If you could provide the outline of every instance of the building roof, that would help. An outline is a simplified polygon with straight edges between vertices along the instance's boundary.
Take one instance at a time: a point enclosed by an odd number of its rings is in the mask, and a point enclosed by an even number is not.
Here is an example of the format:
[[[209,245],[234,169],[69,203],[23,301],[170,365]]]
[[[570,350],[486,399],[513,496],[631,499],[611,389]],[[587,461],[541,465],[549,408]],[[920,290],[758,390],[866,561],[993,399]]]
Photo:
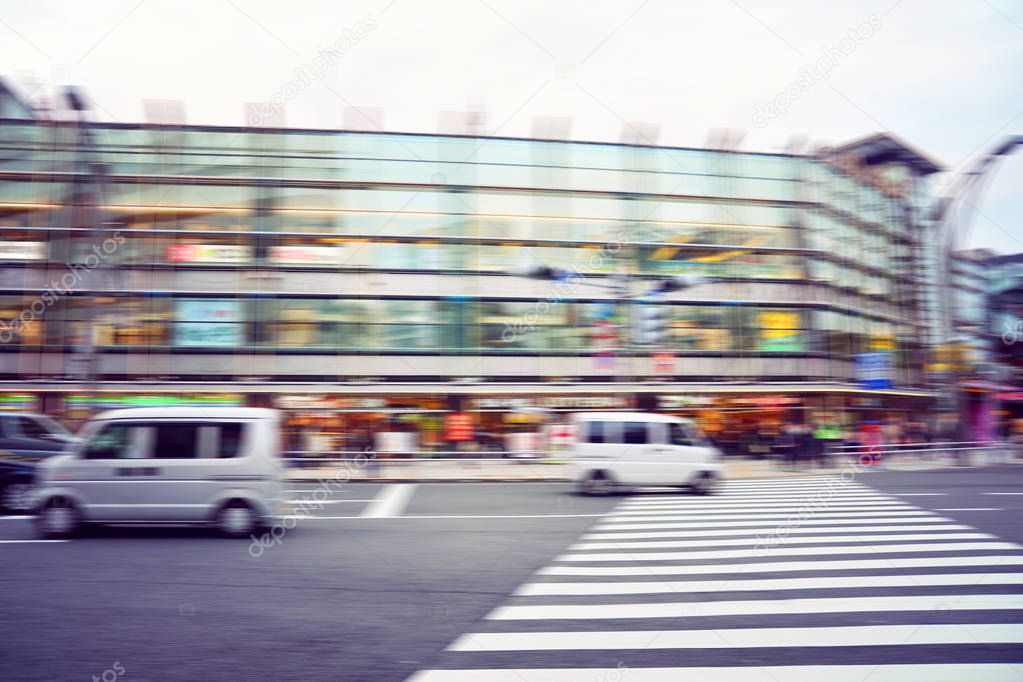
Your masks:
[[[840,154],[853,153],[862,157],[868,165],[873,165],[894,162],[906,164],[912,168],[918,175],[927,175],[942,171],[943,167],[891,133],[876,133],[833,148],[833,152]]]

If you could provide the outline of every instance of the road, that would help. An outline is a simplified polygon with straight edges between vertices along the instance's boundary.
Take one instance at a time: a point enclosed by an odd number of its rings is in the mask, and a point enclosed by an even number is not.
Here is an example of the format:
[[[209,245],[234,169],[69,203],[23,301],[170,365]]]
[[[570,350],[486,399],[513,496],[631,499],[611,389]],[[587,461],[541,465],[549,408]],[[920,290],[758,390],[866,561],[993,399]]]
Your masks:
[[[293,499],[323,500],[267,544],[221,539],[201,530],[120,528],[93,531],[67,542],[37,542],[28,518],[0,517],[0,680],[60,680],[354,680],[603,682],[693,679],[728,682],[938,680],[1023,680],[1023,466],[926,472],[868,472],[841,486],[819,477],[736,480],[710,498],[658,492],[585,499],[556,483],[349,484],[327,495],[313,484],[294,486]]]

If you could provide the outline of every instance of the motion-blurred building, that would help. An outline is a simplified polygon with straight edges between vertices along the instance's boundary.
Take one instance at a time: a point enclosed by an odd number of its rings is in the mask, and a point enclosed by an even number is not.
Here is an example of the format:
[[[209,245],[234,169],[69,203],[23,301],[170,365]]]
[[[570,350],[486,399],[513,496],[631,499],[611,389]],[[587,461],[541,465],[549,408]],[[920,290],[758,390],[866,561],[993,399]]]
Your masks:
[[[696,414],[711,432],[738,428],[751,420],[780,419],[797,410],[875,418],[916,413],[934,403],[923,372],[928,324],[925,205],[927,177],[939,167],[891,135],[878,135],[835,148],[792,154],[472,136],[44,120],[9,103],[0,106],[0,279],[0,375],[4,404],[78,419],[100,407],[180,401],[272,405],[310,416],[327,415],[340,431],[365,428],[412,434],[428,447],[452,440],[443,413],[471,414],[475,429],[490,434],[528,433],[572,410],[630,407]],[[634,284],[689,272],[712,276],[715,281],[662,296],[667,332],[655,348],[631,343],[626,305],[608,285],[627,275]],[[508,273],[538,263],[568,270],[577,277],[559,282],[532,281]]]

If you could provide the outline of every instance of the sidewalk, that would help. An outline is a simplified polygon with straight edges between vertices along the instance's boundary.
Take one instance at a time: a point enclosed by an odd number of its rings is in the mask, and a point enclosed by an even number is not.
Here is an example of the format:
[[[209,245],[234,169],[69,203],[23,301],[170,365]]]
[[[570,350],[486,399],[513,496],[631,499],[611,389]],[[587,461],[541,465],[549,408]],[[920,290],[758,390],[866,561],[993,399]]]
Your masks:
[[[360,466],[353,463],[339,463],[335,466],[293,468],[288,470],[289,480],[299,482],[316,482],[337,477],[352,481],[375,482],[457,482],[482,481],[565,482],[571,480],[573,473],[572,466],[564,461],[495,459],[491,460],[453,460],[449,459],[421,460],[381,459]],[[963,465],[949,454],[937,452],[922,458],[905,456],[897,460],[893,458],[876,466],[861,467],[851,462],[839,466],[784,468],[772,461],[732,458],[727,458],[722,462],[723,476],[728,479],[769,478],[828,474],[836,475],[849,472],[857,475],[877,471],[915,471],[963,466],[980,466],[1020,462],[1005,456],[982,453],[974,456],[968,465]]]

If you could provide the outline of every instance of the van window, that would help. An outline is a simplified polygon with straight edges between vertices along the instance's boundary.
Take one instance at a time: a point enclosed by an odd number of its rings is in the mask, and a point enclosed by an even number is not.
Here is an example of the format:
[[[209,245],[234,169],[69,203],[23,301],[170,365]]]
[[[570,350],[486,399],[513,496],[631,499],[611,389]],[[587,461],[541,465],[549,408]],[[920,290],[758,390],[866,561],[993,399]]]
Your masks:
[[[695,445],[681,424],[675,423],[669,423],[670,444],[677,446],[691,446]]]
[[[608,435],[606,429],[606,422],[592,421],[587,422],[586,442],[591,443],[604,443],[608,442]]]
[[[622,424],[622,442],[626,444],[647,444],[648,440],[648,426],[646,422],[626,422]]]
[[[220,458],[232,458],[238,456],[239,452],[243,429],[243,423],[223,423],[218,425],[219,434],[217,456]]]
[[[31,418],[27,417],[17,417],[17,424],[23,437],[33,439],[45,439],[51,434],[42,424]]]
[[[179,423],[154,424],[155,432],[153,442],[153,449],[152,458],[157,459],[190,459],[199,457],[199,425]]]
[[[86,459],[137,459],[143,457],[141,442],[144,427],[134,424],[122,424],[112,423],[106,425],[92,437],[83,450],[82,457]]]

